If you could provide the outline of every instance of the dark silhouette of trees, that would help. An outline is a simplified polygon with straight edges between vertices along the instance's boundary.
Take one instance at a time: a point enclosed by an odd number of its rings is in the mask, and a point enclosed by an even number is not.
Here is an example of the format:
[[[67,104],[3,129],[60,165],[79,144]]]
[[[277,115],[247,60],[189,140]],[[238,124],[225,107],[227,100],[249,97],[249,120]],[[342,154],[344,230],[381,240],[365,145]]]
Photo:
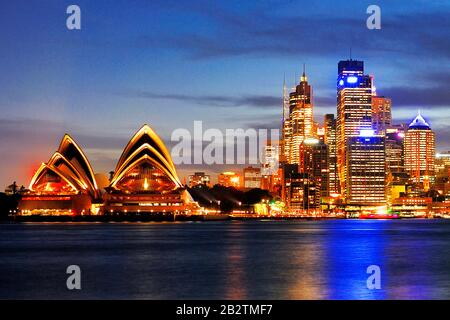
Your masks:
[[[0,220],[2,220],[7,219],[8,215],[13,213],[17,208],[20,197],[20,195],[16,193],[17,194],[11,195],[7,195],[4,193],[0,193]]]
[[[231,187],[226,187],[219,185],[215,185],[211,188],[204,185],[199,185],[188,189],[194,200],[198,202],[201,206],[212,209],[216,209],[220,208],[222,212],[229,212],[235,209],[248,207],[263,200],[270,200],[274,197],[266,190],[259,189],[257,188],[246,191],[241,190]]]

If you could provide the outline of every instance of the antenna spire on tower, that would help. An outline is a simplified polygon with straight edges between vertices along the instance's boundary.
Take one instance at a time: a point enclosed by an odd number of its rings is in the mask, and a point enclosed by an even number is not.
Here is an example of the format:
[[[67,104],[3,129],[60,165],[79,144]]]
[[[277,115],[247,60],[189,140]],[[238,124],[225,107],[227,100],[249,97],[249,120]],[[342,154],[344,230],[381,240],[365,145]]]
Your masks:
[[[283,119],[283,123],[289,116],[289,103],[287,90],[286,81],[286,75],[284,74],[283,84],[282,103],[283,113],[282,111]]]
[[[283,119],[282,117],[283,123],[286,118],[285,111],[285,103],[286,87],[286,76],[284,72],[283,79],[283,87],[282,92],[283,90],[282,97],[282,113]]]
[[[307,80],[306,73],[305,69],[306,71],[305,63],[303,63],[303,71],[300,81],[302,82],[306,82]]]

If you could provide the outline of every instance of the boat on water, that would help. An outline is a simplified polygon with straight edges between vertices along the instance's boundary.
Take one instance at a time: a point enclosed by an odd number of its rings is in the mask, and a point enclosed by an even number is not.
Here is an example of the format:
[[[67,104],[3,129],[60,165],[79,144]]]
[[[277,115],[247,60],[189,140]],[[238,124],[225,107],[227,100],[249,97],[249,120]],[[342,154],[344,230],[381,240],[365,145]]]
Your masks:
[[[398,219],[401,217],[397,214],[386,214],[368,213],[363,213],[359,215],[359,219]]]
[[[361,219],[397,219],[401,216],[397,213],[399,212],[394,212],[390,209],[385,206],[381,206],[376,208],[371,209],[363,210],[358,214],[358,218]]]

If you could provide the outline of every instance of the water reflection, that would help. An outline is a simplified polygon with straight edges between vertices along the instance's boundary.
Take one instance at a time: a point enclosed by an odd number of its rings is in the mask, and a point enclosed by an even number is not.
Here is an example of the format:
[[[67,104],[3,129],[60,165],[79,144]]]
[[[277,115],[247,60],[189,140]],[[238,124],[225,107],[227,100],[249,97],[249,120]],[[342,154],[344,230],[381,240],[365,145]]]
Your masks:
[[[225,241],[225,256],[226,266],[224,271],[225,273],[225,282],[224,287],[225,291],[224,296],[225,299],[231,299],[235,300],[247,298],[247,291],[245,285],[245,278],[246,278],[244,261],[247,247],[243,236],[242,223],[235,223],[230,226],[227,233],[227,237]]]
[[[104,299],[362,299],[450,299],[450,221],[368,221],[342,220],[338,221],[305,221],[177,223],[115,224],[20,224],[0,225],[0,298],[59,299],[99,298]],[[65,268],[71,264],[78,264],[82,269],[83,280],[81,292],[69,292],[65,287]],[[366,270],[369,265],[378,265],[381,269],[381,290],[368,290],[366,284],[368,276]]]
[[[328,294],[329,289],[324,282],[324,271],[326,266],[326,262],[323,245],[317,241],[310,243],[302,244],[297,251],[292,253],[291,258],[291,262],[294,266],[292,272],[291,283],[287,293],[287,299],[324,299]]]
[[[386,291],[385,287],[388,280],[388,275],[385,271],[385,249],[386,244],[384,230],[385,225],[390,222],[385,222],[381,225],[376,221],[348,221],[344,224],[337,224],[326,227],[327,235],[323,240],[327,253],[325,262],[327,265],[327,285],[329,294],[326,298],[335,299],[381,299],[385,298]],[[381,271],[381,290],[371,290],[367,288],[367,280],[370,274],[367,274],[367,267],[371,265],[376,265],[380,267]]]

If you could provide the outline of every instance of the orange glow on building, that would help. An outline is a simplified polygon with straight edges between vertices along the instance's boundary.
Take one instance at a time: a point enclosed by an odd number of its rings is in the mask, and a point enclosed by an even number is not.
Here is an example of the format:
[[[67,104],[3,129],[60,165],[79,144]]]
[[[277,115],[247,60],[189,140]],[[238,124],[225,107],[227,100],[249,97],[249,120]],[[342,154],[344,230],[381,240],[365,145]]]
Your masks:
[[[404,142],[404,166],[405,170],[410,176],[413,182],[418,183],[423,183],[425,187],[434,181],[435,165],[434,166],[435,158],[435,135],[429,125],[419,113],[415,119],[411,123],[405,135]]]
[[[32,178],[27,192],[19,204],[19,209],[23,215],[80,215],[112,213],[143,213],[147,212],[162,213],[195,213],[199,208],[190,195],[182,186],[169,153],[162,141],[148,125],[144,125],[132,138],[125,148],[119,160],[109,185],[105,189],[106,193],[102,197],[91,166],[84,153],[75,141],[67,133],[63,138],[59,147],[47,163],[42,163]]]
[[[241,178],[239,174],[234,172],[229,171],[227,172],[223,172],[219,174],[218,179],[218,184],[227,187],[241,188]]]
[[[19,209],[24,214],[56,214],[60,215],[67,214],[80,214],[83,212],[88,212],[93,202],[99,200],[100,196],[92,168],[84,153],[77,143],[66,133],[61,141],[58,149],[52,156],[47,163],[42,163],[31,179],[29,186],[29,191],[25,193],[23,198],[19,204]]]
[[[179,179],[171,157],[166,147],[160,138],[148,125],[144,125],[135,133],[126,146],[117,164],[104,198],[104,205],[99,211],[105,213],[181,213],[196,213],[199,208],[185,189]]]

